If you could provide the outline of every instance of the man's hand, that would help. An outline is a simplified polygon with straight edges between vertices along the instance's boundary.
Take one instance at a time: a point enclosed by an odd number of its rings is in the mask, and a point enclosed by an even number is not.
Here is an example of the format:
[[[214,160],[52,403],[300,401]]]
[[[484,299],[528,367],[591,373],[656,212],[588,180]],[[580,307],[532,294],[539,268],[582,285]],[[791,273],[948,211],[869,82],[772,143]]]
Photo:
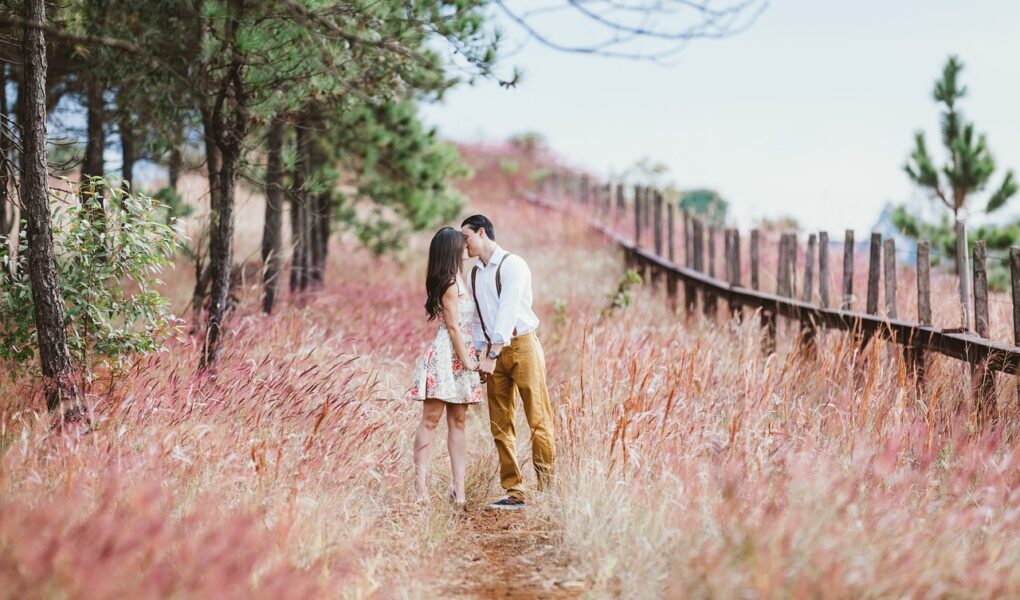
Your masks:
[[[482,357],[479,363],[478,370],[481,373],[487,375],[491,375],[494,371],[496,363],[496,359],[491,359],[487,357]]]

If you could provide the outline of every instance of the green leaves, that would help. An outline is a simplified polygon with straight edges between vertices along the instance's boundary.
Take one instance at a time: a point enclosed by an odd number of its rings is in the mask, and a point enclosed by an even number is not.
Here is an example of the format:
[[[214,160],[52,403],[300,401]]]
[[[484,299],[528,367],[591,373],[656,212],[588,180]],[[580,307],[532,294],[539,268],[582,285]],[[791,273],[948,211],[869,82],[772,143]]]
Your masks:
[[[925,137],[923,132],[919,131],[915,133],[915,148],[911,155],[911,159],[914,161],[913,165],[909,162],[904,165],[904,169],[913,181],[922,186],[928,188],[934,193],[941,195],[937,170],[933,164],[926,148]]]
[[[958,76],[963,67],[957,56],[951,55],[948,59],[943,69],[942,79],[937,81],[933,92],[933,96],[936,102],[941,102],[947,105],[948,108],[952,109],[958,99],[963,97],[966,93],[966,87],[959,87]]]
[[[378,253],[398,247],[409,230],[420,230],[454,218],[463,207],[463,198],[449,186],[449,180],[468,175],[468,171],[454,147],[438,141],[434,130],[428,129],[418,119],[414,102],[408,100],[356,106],[334,117],[338,125],[326,133],[325,141],[351,179],[355,192],[351,197],[342,197],[334,217],[344,226],[354,231],[360,240]],[[365,206],[368,210],[355,210],[358,205]]]
[[[991,197],[986,208],[986,212],[992,212],[997,210],[1003,206],[1007,200],[1014,196],[1018,190],[1018,185],[1014,177],[1013,171],[1009,169],[1001,185]]]
[[[148,196],[132,193],[97,177],[84,182],[76,195],[53,196],[54,248],[57,261],[59,288],[65,303],[65,322],[69,349],[77,365],[88,377],[101,361],[116,369],[129,354],[156,350],[163,336],[173,331],[176,319],[168,312],[168,301],[155,290],[158,273],[169,264],[177,245],[176,235],[165,214],[166,208]],[[24,368],[34,355],[35,329],[30,282],[27,274],[14,273],[0,291],[0,359]],[[27,240],[22,236],[20,252],[27,252]]]
[[[955,213],[964,207],[970,195],[985,188],[996,169],[995,161],[988,147],[985,134],[976,134],[974,124],[966,121],[957,108],[958,100],[965,96],[967,89],[960,84],[959,77],[964,65],[955,56],[951,56],[944,67],[941,79],[936,82],[933,93],[934,99],[944,105],[945,109],[940,118],[942,140],[948,156],[947,162],[940,168],[935,165],[926,147],[924,135],[921,131],[915,134],[915,147],[903,169],[915,183],[927,190]],[[1011,173],[1007,173],[1004,183],[989,199],[986,210],[990,212],[1001,208],[1017,190]]]

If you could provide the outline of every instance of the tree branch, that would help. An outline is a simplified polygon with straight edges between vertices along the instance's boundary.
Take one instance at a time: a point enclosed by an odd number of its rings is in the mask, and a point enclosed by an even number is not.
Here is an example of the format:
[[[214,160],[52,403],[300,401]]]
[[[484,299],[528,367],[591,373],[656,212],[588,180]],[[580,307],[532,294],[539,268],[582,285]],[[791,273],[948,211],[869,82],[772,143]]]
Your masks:
[[[186,83],[191,83],[190,79],[160,58],[141,47],[128,41],[107,36],[97,35],[85,35],[73,33],[63,29],[49,25],[31,22],[14,15],[0,15],[0,26],[22,27],[39,29],[47,35],[82,44],[97,45],[119,50],[142,57],[145,60],[166,70],[177,79]]]

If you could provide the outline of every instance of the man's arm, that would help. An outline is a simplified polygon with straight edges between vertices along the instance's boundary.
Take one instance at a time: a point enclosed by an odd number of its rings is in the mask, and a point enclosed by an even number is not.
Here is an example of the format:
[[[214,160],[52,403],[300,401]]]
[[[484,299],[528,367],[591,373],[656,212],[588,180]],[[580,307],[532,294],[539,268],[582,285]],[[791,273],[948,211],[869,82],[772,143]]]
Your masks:
[[[472,313],[471,322],[472,344],[475,349],[481,352],[485,352],[486,343],[479,316],[479,310],[477,305],[475,311]],[[467,286],[469,291],[472,295],[473,300],[476,296],[472,282],[471,271],[468,271]]]

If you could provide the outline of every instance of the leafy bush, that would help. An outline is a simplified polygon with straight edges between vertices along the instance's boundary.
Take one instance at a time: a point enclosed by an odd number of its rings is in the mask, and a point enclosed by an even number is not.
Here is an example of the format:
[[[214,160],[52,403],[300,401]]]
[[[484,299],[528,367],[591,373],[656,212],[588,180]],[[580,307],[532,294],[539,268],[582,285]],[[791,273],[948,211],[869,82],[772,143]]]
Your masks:
[[[177,320],[169,313],[167,300],[154,289],[159,282],[156,275],[169,263],[177,245],[173,228],[164,222],[164,209],[153,198],[112,185],[99,176],[86,181],[78,188],[78,196],[55,193],[52,201],[54,222],[53,230],[59,289],[65,304],[65,325],[72,358],[88,379],[101,361],[114,368],[119,367],[128,354],[156,350],[162,337],[173,329]],[[29,269],[11,269],[0,291],[0,358],[18,368],[26,368],[35,354],[36,334]],[[6,269],[11,260],[5,239],[0,236],[0,262]],[[21,227],[19,258],[28,255],[26,228]],[[105,194],[105,201],[100,202],[98,193]]]
[[[642,283],[642,279],[639,273],[632,269],[628,269],[623,277],[618,284],[617,288],[613,293],[607,294],[609,304],[600,311],[600,321],[611,315],[615,311],[629,307],[633,299],[633,288]]]

